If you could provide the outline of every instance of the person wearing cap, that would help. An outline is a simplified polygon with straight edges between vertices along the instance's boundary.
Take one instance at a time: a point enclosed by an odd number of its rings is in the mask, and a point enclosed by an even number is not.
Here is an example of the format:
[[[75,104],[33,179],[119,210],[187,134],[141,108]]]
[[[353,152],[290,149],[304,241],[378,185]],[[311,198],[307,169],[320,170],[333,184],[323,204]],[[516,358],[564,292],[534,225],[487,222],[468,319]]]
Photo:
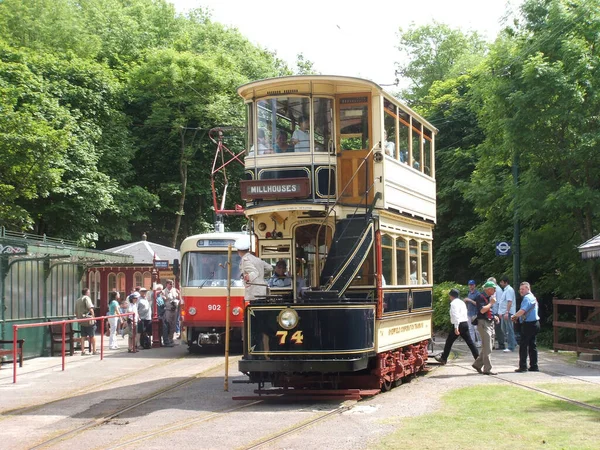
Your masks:
[[[476,298],[478,298],[481,294],[476,288],[476,284],[474,280],[469,280],[468,283],[469,292],[467,296],[464,300],[467,306],[468,316],[468,322],[469,332],[472,340],[477,347],[481,347],[481,338],[478,331],[476,326],[472,323],[477,316]]]
[[[449,293],[450,301],[450,319],[454,327],[453,332],[450,332],[447,338],[443,352],[440,356],[435,357],[436,360],[442,364],[446,364],[449,355],[453,344],[458,337],[461,336],[471,351],[474,359],[477,360],[479,353],[469,334],[467,308],[464,301],[459,298],[460,292],[456,289],[451,289]]]
[[[250,238],[246,236],[235,241],[235,247],[240,257],[240,264],[241,276],[245,285],[245,292],[244,296],[246,301],[254,300],[258,297],[263,297],[267,295],[267,284],[264,278],[270,276],[272,270],[272,266],[254,255],[249,251],[250,245]]]
[[[139,321],[138,306],[137,302],[140,297],[139,291],[133,293],[128,296],[129,304],[127,312],[131,314],[127,317],[127,323],[128,345],[130,353],[138,351],[136,343],[137,337],[135,341],[133,338],[133,334],[134,326],[137,330],[137,325]]]
[[[497,373],[492,371],[492,367],[491,356],[493,343],[494,329],[494,321],[492,309],[496,301],[496,284],[491,281],[487,281],[483,286],[484,294],[482,294],[475,300],[477,305],[477,327],[482,340],[481,352],[472,367],[480,373],[487,375],[496,375]]]
[[[291,287],[292,282],[291,278],[287,272],[287,264],[285,260],[281,259],[276,263],[275,270],[273,274],[268,283],[269,287],[278,287],[280,288]]]

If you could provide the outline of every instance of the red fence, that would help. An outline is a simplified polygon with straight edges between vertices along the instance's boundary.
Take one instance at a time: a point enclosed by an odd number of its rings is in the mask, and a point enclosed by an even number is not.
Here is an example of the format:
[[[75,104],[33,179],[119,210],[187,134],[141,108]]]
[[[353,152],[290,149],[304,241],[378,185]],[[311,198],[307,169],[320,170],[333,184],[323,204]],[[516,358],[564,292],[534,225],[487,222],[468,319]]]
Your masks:
[[[104,329],[105,319],[119,317],[131,316],[133,321],[135,313],[132,312],[123,314],[90,318],[66,320],[60,321],[23,324],[17,325],[13,325],[13,383],[16,383],[17,377],[17,353],[18,329],[25,328],[32,328],[44,326],[58,325],[62,325],[62,342],[61,346],[62,364],[62,370],[65,371],[65,353],[66,331],[66,325],[70,323],[75,323],[88,322],[92,320],[100,321],[100,334],[101,338],[100,343],[100,359],[103,360],[104,348],[103,344],[104,340]],[[132,327],[133,331],[133,340],[135,343],[136,333],[136,327],[134,323]]]

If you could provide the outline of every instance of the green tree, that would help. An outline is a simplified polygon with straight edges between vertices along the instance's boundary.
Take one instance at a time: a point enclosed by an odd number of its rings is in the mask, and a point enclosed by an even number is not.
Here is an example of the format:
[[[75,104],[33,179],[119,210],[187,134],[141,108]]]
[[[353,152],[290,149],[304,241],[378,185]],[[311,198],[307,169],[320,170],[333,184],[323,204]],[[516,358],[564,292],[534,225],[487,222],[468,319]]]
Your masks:
[[[486,132],[486,139],[480,148],[481,156],[474,174],[469,197],[475,204],[481,220],[470,235],[470,242],[477,248],[483,264],[493,249],[482,247],[494,237],[511,234],[512,217],[515,211],[522,225],[522,278],[535,282],[539,293],[568,296],[590,295],[599,298],[599,263],[583,263],[575,247],[597,233],[600,193],[600,139],[598,121],[600,76],[595,67],[600,66],[600,56],[596,41],[597,31],[600,27],[599,1],[529,0],[523,6],[524,19],[495,44],[490,56],[487,70],[480,80],[479,95],[481,99],[480,124]],[[519,154],[519,186],[515,189],[509,179],[514,155]]]
[[[399,73],[410,81],[411,86],[401,94],[412,104],[418,104],[426,96],[434,82],[465,73],[479,61],[486,51],[487,46],[484,40],[475,32],[465,33],[457,29],[453,29],[446,25],[435,21],[430,25],[418,26],[412,25],[407,30],[399,29],[400,41],[398,47],[405,62],[397,63]]]

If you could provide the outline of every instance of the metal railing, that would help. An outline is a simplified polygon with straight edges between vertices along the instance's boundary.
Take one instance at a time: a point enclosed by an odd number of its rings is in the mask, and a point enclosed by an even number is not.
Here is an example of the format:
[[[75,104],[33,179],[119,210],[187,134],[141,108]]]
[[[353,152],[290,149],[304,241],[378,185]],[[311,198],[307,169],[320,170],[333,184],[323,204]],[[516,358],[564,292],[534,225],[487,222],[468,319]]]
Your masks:
[[[44,322],[13,325],[13,384],[16,384],[17,380],[17,352],[18,330],[24,328],[32,328],[45,326],[60,325],[62,326],[62,341],[61,345],[62,367],[63,372],[65,369],[66,324],[73,323],[90,322],[91,320],[100,321],[100,358],[102,361],[104,354],[104,329],[105,319],[120,317],[126,317],[131,316],[132,322],[132,338],[135,346],[136,332],[137,332],[134,319],[135,313],[130,311],[129,313],[114,315],[89,318],[65,320],[49,322]]]
[[[78,247],[77,241],[49,237],[44,234],[43,235],[39,235],[22,232],[16,232],[7,230],[4,226],[0,226],[0,238],[16,238],[23,239],[56,245],[61,245],[73,247]]]

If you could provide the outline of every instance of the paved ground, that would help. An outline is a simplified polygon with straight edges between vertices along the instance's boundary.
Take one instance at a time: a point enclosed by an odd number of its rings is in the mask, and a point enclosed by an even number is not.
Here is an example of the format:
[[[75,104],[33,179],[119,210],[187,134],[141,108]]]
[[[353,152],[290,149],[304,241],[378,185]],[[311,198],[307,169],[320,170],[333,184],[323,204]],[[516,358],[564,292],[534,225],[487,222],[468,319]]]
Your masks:
[[[232,401],[232,395],[251,395],[255,386],[244,384],[229,384],[229,392],[224,392],[224,359],[221,355],[189,356],[185,346],[145,350],[129,355],[124,344],[119,351],[107,351],[104,361],[98,356],[68,356],[66,370],[62,372],[60,357],[26,360],[23,368],[18,369],[17,385],[12,383],[12,364],[4,364],[0,374],[0,448],[31,448],[65,432],[87,426],[94,421],[126,406],[136,399],[147,399],[145,403],[112,419],[84,429],[60,441],[48,443],[45,448],[73,448],[84,440],[87,448],[208,448],[213,449],[248,448],[268,436],[277,435],[283,430],[311,420],[340,406],[340,402],[269,404]],[[451,389],[478,384],[499,382],[492,377],[480,375],[470,368],[472,359],[462,341],[457,341],[454,348],[458,351],[448,365],[435,368],[427,374],[389,392],[354,404],[345,412],[267,444],[260,448],[313,449],[333,448],[340,449],[373,448],[382,437],[396,430],[405,418],[427,413],[437,409],[442,395]],[[494,368],[504,377],[521,381],[540,382],[573,381],[568,375],[600,383],[600,363],[592,368],[570,363],[564,355],[551,352],[540,353],[540,373],[515,374],[517,354],[497,352],[493,354]],[[230,370],[231,380],[243,380],[244,376],[237,371],[237,356],[232,356]],[[438,338],[434,350],[441,351],[444,339]]]

